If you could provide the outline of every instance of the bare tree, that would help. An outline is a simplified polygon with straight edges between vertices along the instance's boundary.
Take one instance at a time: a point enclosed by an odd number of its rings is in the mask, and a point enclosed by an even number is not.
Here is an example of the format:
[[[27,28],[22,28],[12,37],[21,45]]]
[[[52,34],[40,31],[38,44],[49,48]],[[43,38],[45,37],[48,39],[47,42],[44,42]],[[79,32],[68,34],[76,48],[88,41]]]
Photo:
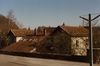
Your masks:
[[[13,21],[13,22],[17,22],[16,21],[14,10],[12,10],[12,9],[8,11],[7,18]]]
[[[24,27],[23,23],[21,23],[18,21],[16,21],[16,25],[17,24],[19,28],[24,28]]]
[[[7,17],[9,20],[9,25],[12,21],[13,22],[20,28],[23,28],[23,24],[18,21],[17,20],[15,16],[15,11],[11,9],[11,10],[8,11],[8,13]]]

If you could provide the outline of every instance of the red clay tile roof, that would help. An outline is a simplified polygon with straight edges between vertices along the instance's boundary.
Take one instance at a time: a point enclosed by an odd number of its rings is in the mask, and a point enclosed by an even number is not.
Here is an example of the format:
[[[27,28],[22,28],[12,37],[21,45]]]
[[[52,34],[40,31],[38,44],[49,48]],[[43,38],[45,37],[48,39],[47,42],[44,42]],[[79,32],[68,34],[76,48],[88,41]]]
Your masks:
[[[23,36],[32,35],[33,33],[33,31],[32,30],[20,29],[11,29],[11,31],[14,35],[15,36]]]
[[[33,52],[34,46],[38,46],[37,45],[40,41],[45,40],[43,39],[47,36],[30,36],[32,37],[28,36],[30,37],[27,36],[23,38],[27,39],[26,38],[29,39],[24,41],[25,40],[23,40],[16,43],[10,45],[6,47],[1,50],[2,51],[15,52],[27,52],[28,53]],[[28,37],[29,38],[27,38],[27,37]],[[30,39],[31,39],[31,40],[30,41]]]
[[[62,26],[60,27],[70,35],[73,36],[87,36],[88,34],[88,30],[83,27],[73,26]]]
[[[2,50],[2,51],[15,52],[29,52],[34,49],[34,45],[35,43],[31,41],[22,41],[15,43],[8,46],[0,50]]]

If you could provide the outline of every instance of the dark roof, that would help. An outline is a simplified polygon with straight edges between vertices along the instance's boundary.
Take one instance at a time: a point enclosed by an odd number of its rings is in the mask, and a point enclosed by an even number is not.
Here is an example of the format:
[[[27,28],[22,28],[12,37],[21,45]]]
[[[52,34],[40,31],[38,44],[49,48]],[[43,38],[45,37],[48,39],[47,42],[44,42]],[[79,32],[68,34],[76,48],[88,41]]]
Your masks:
[[[14,36],[18,37],[19,35],[19,37],[24,36],[32,35],[33,33],[33,31],[32,30],[20,29],[11,29],[10,32],[12,32]]]
[[[60,26],[60,28],[61,28],[70,35],[73,36],[87,36],[88,34],[88,30],[83,27],[75,26]]]

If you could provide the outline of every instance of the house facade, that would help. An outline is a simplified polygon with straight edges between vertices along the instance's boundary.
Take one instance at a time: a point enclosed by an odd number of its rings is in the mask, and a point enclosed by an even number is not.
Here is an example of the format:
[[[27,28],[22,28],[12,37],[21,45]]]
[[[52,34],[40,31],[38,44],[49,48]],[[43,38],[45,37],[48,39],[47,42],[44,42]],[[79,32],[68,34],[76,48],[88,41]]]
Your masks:
[[[88,41],[87,43],[88,37],[71,37],[71,51],[72,55],[73,55],[86,56],[87,55],[88,43],[87,45]]]
[[[71,44],[70,42],[71,48],[71,55],[87,56],[85,55],[87,55],[88,43],[88,30],[82,27],[74,26],[62,26],[59,28],[61,28],[67,33],[68,33],[69,36],[70,34]]]

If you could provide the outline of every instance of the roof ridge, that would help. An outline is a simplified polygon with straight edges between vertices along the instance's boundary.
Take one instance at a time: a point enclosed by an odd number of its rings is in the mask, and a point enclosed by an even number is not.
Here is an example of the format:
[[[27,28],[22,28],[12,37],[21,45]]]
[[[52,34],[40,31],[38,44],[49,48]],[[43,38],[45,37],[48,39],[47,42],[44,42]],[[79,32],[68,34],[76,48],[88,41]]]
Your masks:
[[[83,36],[88,33],[88,30],[85,28],[81,26],[60,26],[61,30],[62,29],[70,35],[75,36]]]

